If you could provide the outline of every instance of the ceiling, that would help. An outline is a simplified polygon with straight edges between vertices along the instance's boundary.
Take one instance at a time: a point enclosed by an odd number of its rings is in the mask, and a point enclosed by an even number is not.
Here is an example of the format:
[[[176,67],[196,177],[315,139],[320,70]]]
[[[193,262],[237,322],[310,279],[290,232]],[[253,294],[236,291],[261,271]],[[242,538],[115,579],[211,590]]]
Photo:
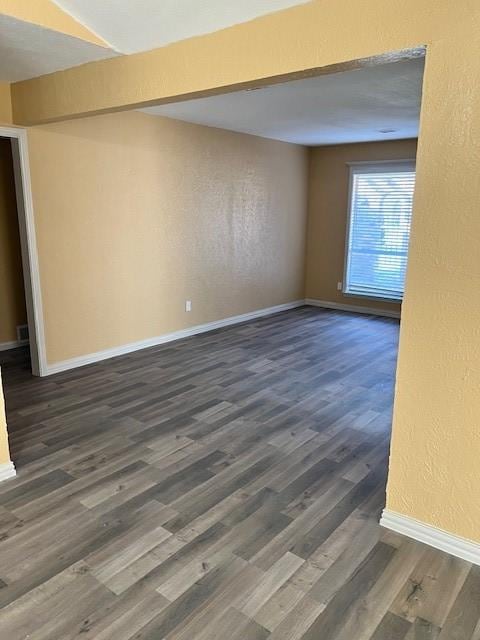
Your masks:
[[[14,82],[38,76],[81,64],[118,55],[110,49],[28,22],[5,15],[0,15],[0,82]]]
[[[268,86],[257,90],[243,91],[143,109],[146,113],[307,145],[321,145],[417,137],[424,58]],[[105,47],[6,15],[0,15],[0,82],[12,82],[38,76],[92,61],[167,45],[172,42],[214,31],[305,2],[310,0],[129,0],[55,0],[56,5],[110,45]]]
[[[260,16],[296,5],[305,3],[310,0],[100,0],[54,0],[57,5],[121,53],[128,54],[160,47],[176,41],[216,31],[239,23],[246,22]]]
[[[304,3],[310,0],[54,0],[57,6],[107,43],[109,47],[103,47],[51,29],[7,15],[0,15],[0,82],[16,82],[97,60],[157,48],[176,41],[211,32],[254,19],[262,15]]]
[[[322,145],[411,138],[418,136],[418,130],[424,62],[423,58],[416,59],[269,86],[262,89],[238,92],[142,109],[147,113],[304,145]]]

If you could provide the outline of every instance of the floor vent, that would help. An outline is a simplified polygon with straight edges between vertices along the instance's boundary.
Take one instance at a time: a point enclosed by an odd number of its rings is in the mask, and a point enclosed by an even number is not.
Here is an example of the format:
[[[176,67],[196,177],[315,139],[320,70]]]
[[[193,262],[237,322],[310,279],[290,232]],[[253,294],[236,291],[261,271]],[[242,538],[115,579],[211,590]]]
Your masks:
[[[28,325],[20,325],[16,327],[17,335],[17,340],[20,342],[25,342],[29,340],[29,338]]]

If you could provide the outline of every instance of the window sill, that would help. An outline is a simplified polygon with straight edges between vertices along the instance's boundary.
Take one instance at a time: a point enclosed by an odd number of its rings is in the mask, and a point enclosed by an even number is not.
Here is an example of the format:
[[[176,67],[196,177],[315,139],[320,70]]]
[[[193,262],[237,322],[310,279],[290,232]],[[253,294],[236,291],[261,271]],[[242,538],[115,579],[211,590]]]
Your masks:
[[[375,300],[389,303],[394,304],[402,304],[403,298],[392,298],[390,297],[371,294],[366,294],[346,291],[342,291],[342,295],[345,297],[368,300]]]

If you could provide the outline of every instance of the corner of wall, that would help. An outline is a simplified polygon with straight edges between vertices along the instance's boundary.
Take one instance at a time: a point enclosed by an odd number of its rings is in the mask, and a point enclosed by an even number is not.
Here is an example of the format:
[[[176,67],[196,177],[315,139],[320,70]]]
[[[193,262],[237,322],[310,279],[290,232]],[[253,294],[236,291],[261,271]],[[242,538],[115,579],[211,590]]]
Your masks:
[[[2,382],[1,375],[1,369],[0,372],[0,477],[1,475],[1,469],[5,466],[11,466],[10,454],[9,449],[7,428],[4,402]]]
[[[307,195],[306,206],[305,241],[304,266],[304,286],[303,293],[305,298],[309,298],[309,263],[310,241],[311,236],[310,229],[312,215],[311,211],[312,189],[313,179],[312,181],[313,170],[312,166],[314,158],[314,153],[315,147],[310,146],[306,147],[307,155],[307,182],[306,191]]]
[[[12,115],[11,84],[0,82],[0,124],[12,124],[13,120]]]
[[[14,0],[0,0],[0,13],[8,17],[35,25],[43,29],[47,29],[103,47],[109,47],[109,45],[99,36],[93,32],[76,18],[64,9],[57,5],[54,0],[39,0],[18,2]]]

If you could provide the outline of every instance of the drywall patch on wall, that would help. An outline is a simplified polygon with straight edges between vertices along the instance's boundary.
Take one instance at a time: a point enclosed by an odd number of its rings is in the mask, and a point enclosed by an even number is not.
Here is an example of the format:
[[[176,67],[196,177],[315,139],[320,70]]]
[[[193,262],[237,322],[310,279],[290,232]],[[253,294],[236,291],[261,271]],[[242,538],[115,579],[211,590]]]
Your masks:
[[[48,363],[52,364],[261,309],[303,299],[308,157],[303,147],[132,112],[37,127],[28,131],[32,186],[37,235]],[[185,300],[192,300],[192,312],[185,313]]]
[[[349,162],[396,160],[415,158],[417,145],[416,140],[403,140],[340,145],[310,148],[308,223],[306,269],[306,297],[354,307],[371,307],[398,314],[400,310],[400,304],[384,302],[378,300],[345,295],[337,288],[337,284],[343,282],[348,213],[349,175]]]
[[[17,342],[17,326],[26,324],[27,320],[20,242],[11,144],[9,139],[0,138],[0,344]]]

